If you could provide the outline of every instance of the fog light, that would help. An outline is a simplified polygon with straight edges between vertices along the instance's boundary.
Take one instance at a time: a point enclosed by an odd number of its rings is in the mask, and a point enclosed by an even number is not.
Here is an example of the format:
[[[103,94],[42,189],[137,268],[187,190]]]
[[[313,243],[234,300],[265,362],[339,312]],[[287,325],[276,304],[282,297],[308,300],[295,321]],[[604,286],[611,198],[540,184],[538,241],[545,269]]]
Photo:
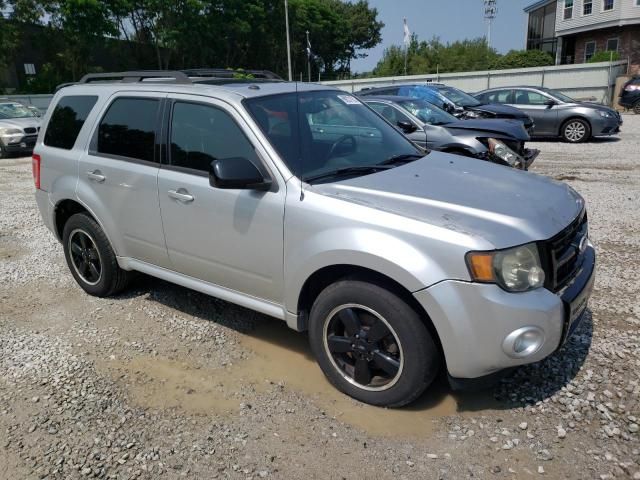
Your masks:
[[[544,332],[538,327],[531,326],[527,327],[523,327],[512,332],[507,336],[503,342],[503,349],[506,354],[514,358],[524,358],[537,352],[541,347],[544,342]]]

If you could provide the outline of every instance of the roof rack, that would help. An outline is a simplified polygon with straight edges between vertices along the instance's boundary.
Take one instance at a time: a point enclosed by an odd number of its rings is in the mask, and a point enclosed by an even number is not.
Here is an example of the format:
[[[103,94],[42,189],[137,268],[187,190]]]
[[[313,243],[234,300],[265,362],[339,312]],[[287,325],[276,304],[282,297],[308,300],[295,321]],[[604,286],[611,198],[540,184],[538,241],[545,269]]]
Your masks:
[[[167,79],[174,80],[175,83],[184,84],[191,84],[192,82],[186,74],[180,71],[170,71],[155,70],[151,71],[132,71],[108,73],[97,73],[87,74],[80,79],[79,84],[98,82],[119,81],[125,83],[134,83],[141,82],[148,79]]]
[[[203,77],[226,78],[236,78],[236,75],[251,75],[256,79],[283,80],[279,75],[267,70],[237,70],[217,68],[195,68],[193,69],[187,69],[179,71],[190,77]]]

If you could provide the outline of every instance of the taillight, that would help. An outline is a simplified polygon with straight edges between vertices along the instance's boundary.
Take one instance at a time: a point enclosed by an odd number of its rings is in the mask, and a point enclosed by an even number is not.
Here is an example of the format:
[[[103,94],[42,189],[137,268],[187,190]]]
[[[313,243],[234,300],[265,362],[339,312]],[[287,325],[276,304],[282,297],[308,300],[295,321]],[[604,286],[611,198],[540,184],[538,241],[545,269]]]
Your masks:
[[[32,169],[35,188],[39,190],[41,185],[40,181],[41,163],[41,157],[37,154],[32,154]]]

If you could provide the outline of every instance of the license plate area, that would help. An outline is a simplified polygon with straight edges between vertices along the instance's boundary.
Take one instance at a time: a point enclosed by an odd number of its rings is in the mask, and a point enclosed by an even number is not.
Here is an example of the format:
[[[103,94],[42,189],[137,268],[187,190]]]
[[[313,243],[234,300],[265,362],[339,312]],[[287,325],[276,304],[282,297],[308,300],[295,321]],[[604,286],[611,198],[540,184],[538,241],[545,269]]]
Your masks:
[[[588,305],[588,300],[591,295],[595,281],[595,271],[591,276],[587,284],[574,300],[569,304],[568,311],[568,319],[565,331],[565,337],[563,340],[563,344],[577,327],[582,319]]]

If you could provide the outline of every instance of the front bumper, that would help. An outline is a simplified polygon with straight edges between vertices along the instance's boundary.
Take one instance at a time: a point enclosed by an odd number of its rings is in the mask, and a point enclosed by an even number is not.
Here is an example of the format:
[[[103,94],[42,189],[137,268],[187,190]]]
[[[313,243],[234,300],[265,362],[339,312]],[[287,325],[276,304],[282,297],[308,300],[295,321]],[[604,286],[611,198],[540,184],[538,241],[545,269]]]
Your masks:
[[[31,154],[36,144],[37,136],[25,136],[19,141],[15,143],[7,143],[9,144],[2,143],[2,147],[7,153],[12,154]]]
[[[595,254],[593,247],[589,246],[582,267],[568,286],[557,294],[545,289],[519,293],[506,292],[496,285],[447,280],[415,293],[415,297],[429,315],[438,333],[443,349],[449,376],[460,379],[478,378],[509,368],[540,361],[558,349],[566,340],[582,319],[593,284],[595,269]],[[542,332],[543,338],[538,349],[523,357],[516,357],[507,350],[508,339],[513,332],[526,327]]]
[[[592,135],[595,136],[614,135],[620,133],[620,128],[623,123],[622,119],[617,116],[611,118],[607,118],[601,117],[591,122],[592,131]]]

